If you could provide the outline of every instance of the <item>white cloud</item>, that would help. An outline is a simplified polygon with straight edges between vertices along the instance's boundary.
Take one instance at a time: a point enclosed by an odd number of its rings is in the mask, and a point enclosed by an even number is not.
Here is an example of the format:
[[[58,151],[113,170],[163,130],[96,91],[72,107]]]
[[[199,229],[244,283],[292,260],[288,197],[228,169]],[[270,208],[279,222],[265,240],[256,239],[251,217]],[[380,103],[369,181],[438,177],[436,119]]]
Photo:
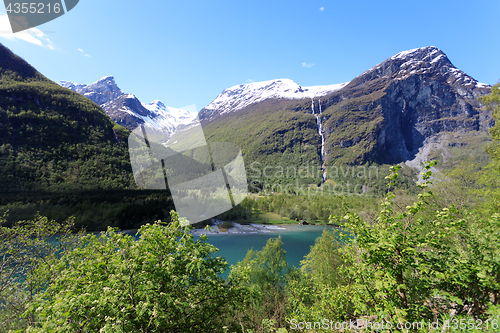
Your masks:
[[[247,83],[251,83],[255,82],[251,79],[246,80]]]
[[[11,28],[9,19],[6,13],[0,13],[0,37],[10,40],[20,40],[37,45],[50,49],[54,49],[53,43],[50,40],[47,35],[40,30],[35,28],[31,28],[27,30],[16,33],[12,33],[12,28]]]
[[[84,49],[78,48],[77,51],[84,53],[86,53],[82,50]],[[91,58],[92,57],[88,54],[84,54],[85,57]]]
[[[314,66],[315,65],[314,63],[310,64],[306,63],[307,62],[302,62],[302,63],[301,65],[306,68],[310,68]]]
[[[324,11],[324,7],[321,7],[320,6],[319,11],[323,12]]]

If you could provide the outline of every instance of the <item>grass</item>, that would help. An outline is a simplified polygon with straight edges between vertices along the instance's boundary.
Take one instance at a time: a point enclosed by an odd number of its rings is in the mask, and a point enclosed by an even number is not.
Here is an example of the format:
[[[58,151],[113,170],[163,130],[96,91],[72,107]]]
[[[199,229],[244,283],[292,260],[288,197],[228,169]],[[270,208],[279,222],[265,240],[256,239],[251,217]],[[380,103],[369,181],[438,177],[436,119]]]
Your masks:
[[[288,217],[280,217],[280,215],[276,213],[270,212],[264,212],[266,213],[261,213],[254,219],[249,223],[264,224],[266,224],[279,225],[285,224],[294,225],[299,223],[293,219],[289,219]],[[305,220],[310,224],[314,225],[325,224],[320,220],[313,220],[315,221]],[[299,220],[302,221],[303,219]]]
[[[272,212],[267,212],[263,213],[261,212],[250,223],[267,224],[295,224],[296,222],[286,217],[280,217],[280,215],[276,213]]]

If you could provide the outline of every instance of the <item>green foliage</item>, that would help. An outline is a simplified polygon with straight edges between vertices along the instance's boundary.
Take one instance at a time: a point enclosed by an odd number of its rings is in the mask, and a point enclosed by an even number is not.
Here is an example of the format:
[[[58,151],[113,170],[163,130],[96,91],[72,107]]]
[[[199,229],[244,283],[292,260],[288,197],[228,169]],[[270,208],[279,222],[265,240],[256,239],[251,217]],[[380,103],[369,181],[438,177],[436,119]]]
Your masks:
[[[9,192],[0,194],[0,215],[8,209],[7,226],[11,225],[17,221],[33,219],[38,213],[51,219],[61,223],[70,217],[75,217],[75,229],[84,228],[89,231],[97,231],[106,230],[108,226],[117,227],[121,229],[138,229],[141,225],[154,222],[159,219],[169,222],[169,213],[174,207],[169,191],[161,190],[102,190],[43,192],[36,191],[30,192]]]
[[[276,328],[285,325],[286,301],[286,295],[285,291],[286,287],[287,279],[290,270],[286,261],[285,252],[282,248],[283,243],[280,238],[268,239],[266,246],[262,250],[257,252],[250,250],[243,261],[233,266],[229,277],[229,281],[244,286],[248,292],[242,307],[236,312],[234,317],[231,321],[231,327],[235,328],[240,327],[248,329],[257,330],[257,332],[269,331],[270,326]]]
[[[434,195],[430,200],[431,205],[438,209],[453,206],[461,211],[461,210],[477,208],[484,205],[485,199],[485,187],[482,179],[486,174],[486,169],[484,165],[479,164],[471,158],[458,164],[453,169],[443,170],[438,173],[433,180],[434,184],[432,188]]]
[[[256,201],[250,197],[246,197],[243,201],[231,209],[223,213],[218,216],[219,219],[224,220],[247,223],[251,221],[255,218],[256,214],[255,210],[256,208]]]
[[[182,229],[177,214],[172,211],[172,221],[168,226],[159,222],[141,227],[138,240],[111,228],[105,234],[85,236],[79,246],[63,255],[56,266],[58,272],[47,289],[30,304],[25,314],[37,318],[28,331],[33,332],[49,331],[68,332],[106,331],[123,332],[222,332],[222,318],[228,308],[240,298],[240,286],[229,284],[220,276],[228,266],[224,258],[212,256],[218,249],[206,242],[206,235],[195,241],[187,228]]]
[[[16,222],[11,228],[5,227],[5,214],[0,220],[0,320],[2,332],[12,330],[24,329],[36,319],[31,315],[23,317],[22,314],[27,306],[35,299],[37,294],[41,292],[50,285],[57,272],[53,263],[66,251],[72,248],[79,240],[81,234],[70,234],[74,227],[73,219],[68,219],[65,223],[61,224],[38,215],[32,220]]]
[[[497,213],[486,220],[466,211],[461,212],[452,206],[431,213],[429,203],[432,193],[430,189],[431,167],[436,163],[427,163],[422,174],[423,183],[417,185],[423,190],[414,203],[403,206],[399,205],[392,190],[398,175],[399,166],[393,167],[393,172],[389,177],[389,193],[381,203],[379,213],[367,220],[348,210],[342,216],[332,216],[331,221],[342,225],[341,237],[345,245],[341,246],[337,239],[330,234],[325,234],[317,242],[303,263],[303,269],[310,283],[296,283],[297,287],[293,295],[295,307],[289,320],[302,321],[318,321],[322,318],[329,318],[339,322],[364,318],[375,318],[379,321],[390,322],[395,326],[399,322],[431,322],[436,319],[435,314],[455,313],[460,318],[470,315],[476,318],[486,319],[488,310],[498,304],[500,288],[499,244],[500,226]],[[333,282],[325,277],[333,277]]]
[[[342,248],[343,244],[340,241],[338,233],[325,229],[321,237],[317,238],[315,245],[312,247],[310,252],[301,263],[301,270],[309,274],[312,281],[312,283],[320,283],[327,284],[331,289],[340,284],[341,284],[344,278],[338,271],[342,265],[347,265],[347,263],[342,256]]]
[[[362,196],[348,196],[343,199],[332,195],[319,195],[315,196],[291,195],[279,194],[281,195],[273,195],[265,197],[259,197],[255,202],[255,208],[262,212],[273,212],[283,217],[287,217],[293,220],[297,218],[300,220],[305,219],[309,222],[318,223],[328,223],[330,215],[339,213],[342,209],[342,200],[347,202],[357,211],[364,215],[374,212],[376,209],[377,198]]]
[[[488,151],[492,157],[499,161],[500,157],[500,148],[499,150],[500,130],[499,120],[500,118],[500,83],[498,83],[491,88],[491,93],[485,96],[480,97],[479,101],[486,105],[489,109],[493,111],[493,118],[497,121],[494,127],[490,129],[490,134],[493,140],[493,142]]]
[[[135,186],[133,180],[126,142],[129,131],[116,125],[97,105],[86,98],[47,79],[28,64],[0,45],[0,53],[4,54],[0,74],[2,78],[0,82],[0,168],[2,172],[0,183],[1,191],[24,190],[55,190],[110,188],[129,188]]]

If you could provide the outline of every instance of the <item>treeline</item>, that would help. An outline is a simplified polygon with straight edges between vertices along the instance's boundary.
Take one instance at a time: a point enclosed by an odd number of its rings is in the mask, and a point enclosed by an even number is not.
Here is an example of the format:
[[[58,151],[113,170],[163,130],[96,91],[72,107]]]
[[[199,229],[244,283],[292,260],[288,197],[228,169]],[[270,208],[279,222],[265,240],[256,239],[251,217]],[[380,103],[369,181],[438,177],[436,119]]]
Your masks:
[[[85,191],[72,191],[44,192],[40,191],[20,192],[6,192],[0,193],[0,216],[8,211],[6,218],[6,226],[12,226],[16,221],[31,220],[38,214],[61,223],[71,217],[75,218],[74,231],[82,229],[89,231],[97,231],[106,230],[108,226],[123,229],[137,229],[142,225],[158,220],[169,221],[169,213],[174,207],[170,192],[166,190],[89,190]]]

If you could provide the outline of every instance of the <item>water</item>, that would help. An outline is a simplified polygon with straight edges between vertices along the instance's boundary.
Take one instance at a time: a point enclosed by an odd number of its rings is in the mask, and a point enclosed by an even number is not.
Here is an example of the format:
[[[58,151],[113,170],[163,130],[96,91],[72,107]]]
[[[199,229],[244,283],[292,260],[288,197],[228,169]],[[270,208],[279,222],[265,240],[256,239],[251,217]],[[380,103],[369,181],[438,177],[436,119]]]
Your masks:
[[[269,233],[223,234],[208,235],[208,242],[219,248],[220,252],[216,255],[224,256],[230,265],[233,265],[245,258],[248,250],[252,249],[256,251],[260,251],[265,246],[268,239],[281,236],[282,242],[284,243],[283,247],[286,252],[286,258],[290,267],[294,266],[299,268],[301,260],[310,252],[310,247],[314,244],[317,237],[321,236],[324,229],[335,230],[333,227],[305,225],[307,226],[291,225],[286,225],[284,230],[282,229],[274,230]]]
[[[315,115],[314,106],[314,101],[315,100],[311,99],[312,103],[312,114],[316,117],[318,129],[318,132],[321,138],[321,169],[323,173],[323,182],[326,182],[326,179],[327,175],[325,171],[324,164],[324,159],[325,143],[325,139],[322,128],[321,117],[322,110],[321,107],[321,101],[319,98],[319,113]]]

